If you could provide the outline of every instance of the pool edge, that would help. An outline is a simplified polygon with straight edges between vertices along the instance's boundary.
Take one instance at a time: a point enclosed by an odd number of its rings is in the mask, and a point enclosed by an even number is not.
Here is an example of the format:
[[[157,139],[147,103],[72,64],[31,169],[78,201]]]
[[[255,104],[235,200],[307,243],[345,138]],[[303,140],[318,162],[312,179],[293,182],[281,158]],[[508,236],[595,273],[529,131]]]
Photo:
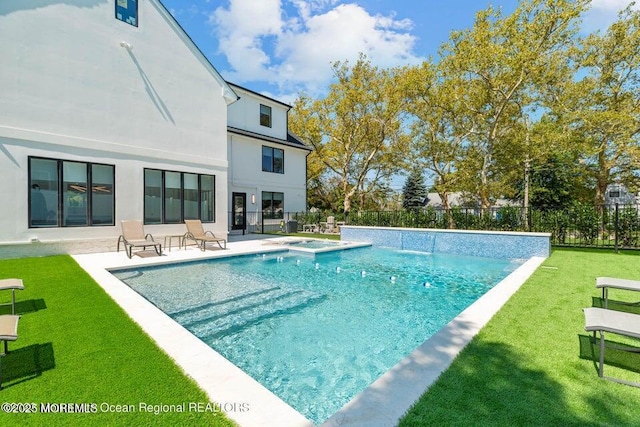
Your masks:
[[[189,332],[147,300],[110,274],[109,270],[207,259],[284,250],[280,245],[250,246],[232,243],[230,250],[207,252],[196,250],[171,251],[166,257],[128,259],[124,253],[73,255],[76,261],[156,343],[191,378],[204,390],[211,400],[219,403],[251,401],[250,410],[244,413],[225,412],[228,417],[243,427],[268,425],[312,427],[313,423],[240,369]],[[418,347],[330,417],[320,426],[385,426],[394,425],[450,364],[457,355],[546,258],[533,256],[433,336]]]
[[[505,278],[445,326],[381,376],[362,392],[357,395],[321,425],[321,427],[385,427],[397,424],[401,418],[451,364],[457,355],[500,309],[542,263],[546,257],[532,257]]]

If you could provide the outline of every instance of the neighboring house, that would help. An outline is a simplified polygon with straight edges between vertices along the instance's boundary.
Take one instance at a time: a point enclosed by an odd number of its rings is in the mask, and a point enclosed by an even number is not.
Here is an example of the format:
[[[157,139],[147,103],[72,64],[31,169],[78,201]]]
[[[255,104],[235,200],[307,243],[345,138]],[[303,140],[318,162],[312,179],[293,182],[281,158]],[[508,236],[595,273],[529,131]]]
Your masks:
[[[459,192],[449,193],[448,197],[449,207],[475,207],[469,205],[469,200],[465,198],[463,193]],[[436,208],[443,208],[442,198],[440,196],[437,192],[428,193],[428,200],[426,206]],[[519,206],[517,203],[506,199],[497,199],[494,203],[492,207],[497,208],[508,206]]]
[[[637,195],[633,193],[625,186],[621,184],[611,184],[607,186],[605,197],[605,204],[612,205],[617,203],[621,205],[629,205],[638,203]]]
[[[298,150],[290,149],[286,132],[286,107],[267,98],[262,102],[273,109],[273,129],[266,133],[260,125],[243,127],[237,109],[233,111],[229,125],[272,137],[258,145],[285,149],[287,175],[263,174],[251,156],[243,152],[254,138],[230,132],[230,146],[246,159],[251,178],[228,184],[227,107],[239,98],[159,1],[111,0],[67,1],[18,0],[0,2],[0,181],[0,193],[6,204],[0,214],[0,246],[33,242],[57,242],[59,252],[66,251],[63,242],[88,242],[82,251],[115,250],[121,219],[139,219],[145,221],[145,230],[156,235],[184,234],[183,219],[200,218],[208,229],[225,237],[228,230],[229,190],[254,194],[261,204],[264,192],[284,192],[284,208],[297,209],[304,206],[288,206],[302,189],[284,181],[292,179],[291,168],[299,167]],[[242,159],[231,159],[241,168]]]
[[[240,99],[228,107],[229,203],[232,214],[229,220],[231,230],[241,232],[259,230],[258,225],[269,224],[278,224],[285,219],[285,212],[306,212],[306,161],[311,149],[288,131],[288,112],[291,106],[236,85],[229,83]]]

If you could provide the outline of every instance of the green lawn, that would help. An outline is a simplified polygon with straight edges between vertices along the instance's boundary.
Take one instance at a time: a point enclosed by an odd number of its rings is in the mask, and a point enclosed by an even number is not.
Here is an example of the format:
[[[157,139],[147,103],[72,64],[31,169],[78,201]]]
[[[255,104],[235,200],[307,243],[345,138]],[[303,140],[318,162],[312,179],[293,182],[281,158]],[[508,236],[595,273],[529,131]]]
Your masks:
[[[607,251],[556,249],[552,254],[458,357],[452,365],[402,419],[400,426],[572,426],[638,426],[640,422],[640,389],[599,379],[594,362],[589,359],[594,351],[584,328],[582,308],[600,304],[599,293],[595,288],[595,276],[607,276],[640,279],[640,257],[636,251],[618,254]],[[609,364],[605,366],[605,373],[640,382],[640,354],[607,352]],[[628,301],[640,299],[631,292],[611,291],[610,298]],[[607,340],[624,341],[613,335],[609,334]],[[626,369],[615,368],[611,364],[621,365]],[[640,312],[638,307],[627,311]]]
[[[618,254],[602,251],[557,249],[467,347],[452,365],[401,421],[401,426],[483,425],[492,426],[530,425],[535,426],[637,425],[640,418],[640,389],[600,380],[591,356],[592,347],[584,330],[583,308],[599,302],[594,277],[604,275],[640,279],[640,255],[634,252]],[[0,393],[0,402],[71,403],[88,403],[135,406],[135,412],[83,414],[0,414],[0,420],[19,425],[231,425],[230,421],[215,413],[164,413],[157,415],[140,411],[139,405],[177,405],[190,402],[207,402],[207,397],[127,316],[69,256],[0,260],[0,277],[22,277],[27,290],[17,293],[17,310],[21,315],[18,342],[9,343],[10,354],[2,359],[3,389]],[[605,367],[605,372],[640,381],[640,355],[618,355],[612,352],[610,362],[626,368]],[[633,294],[611,291],[611,299],[628,299]],[[9,301],[10,293],[0,294],[0,303]],[[0,313],[9,313],[10,307],[2,306]]]
[[[211,412],[189,412],[189,402],[200,403],[205,409],[209,398],[173,362],[69,256],[57,256],[11,260],[0,260],[0,278],[17,277],[24,279],[25,290],[16,292],[16,311],[21,315],[18,341],[9,343],[9,354],[2,358],[2,389],[0,393],[0,402],[36,403],[37,411],[41,410],[40,403],[66,404],[96,403],[97,413],[51,414],[0,414],[3,425],[25,426],[30,425],[101,425],[133,426],[138,425],[204,425],[227,426],[234,424],[210,406]],[[156,405],[175,405],[169,410],[179,410],[182,404],[187,404],[185,413],[172,412],[155,414],[144,410],[157,411]],[[135,409],[131,413],[102,412],[102,408],[116,411],[116,405],[121,405],[121,409]],[[2,292],[0,302],[10,301],[10,292]],[[0,314],[10,313],[10,306],[1,306]]]

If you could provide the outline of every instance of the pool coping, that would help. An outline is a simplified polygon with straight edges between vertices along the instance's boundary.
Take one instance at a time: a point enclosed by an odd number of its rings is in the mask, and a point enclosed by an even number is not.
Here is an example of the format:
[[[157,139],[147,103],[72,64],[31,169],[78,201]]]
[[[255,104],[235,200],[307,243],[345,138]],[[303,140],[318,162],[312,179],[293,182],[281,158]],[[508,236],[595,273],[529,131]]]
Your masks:
[[[372,243],[368,242],[361,242],[338,240],[334,240],[314,238],[309,238],[296,237],[292,238],[282,238],[270,239],[270,241],[287,249],[293,251],[316,254],[365,247],[372,246]],[[309,241],[315,241],[336,243],[331,246],[322,248],[312,248],[296,247],[294,243],[305,242]]]
[[[227,250],[201,251],[195,247],[166,252],[161,256],[127,258],[125,252],[113,252],[72,256],[78,263],[173,360],[202,388],[212,401],[234,408],[249,408],[245,410],[225,411],[226,416],[245,427],[272,425],[299,427],[313,427],[313,423],[243,371],[192,334],[147,300],[109,273],[109,270],[263,253],[283,251],[289,248],[280,244],[268,244],[266,240],[228,242]],[[438,332],[413,351],[345,405],[321,425],[325,427],[336,426],[385,426],[394,425],[450,364],[457,355],[544,260],[541,256],[528,260]]]

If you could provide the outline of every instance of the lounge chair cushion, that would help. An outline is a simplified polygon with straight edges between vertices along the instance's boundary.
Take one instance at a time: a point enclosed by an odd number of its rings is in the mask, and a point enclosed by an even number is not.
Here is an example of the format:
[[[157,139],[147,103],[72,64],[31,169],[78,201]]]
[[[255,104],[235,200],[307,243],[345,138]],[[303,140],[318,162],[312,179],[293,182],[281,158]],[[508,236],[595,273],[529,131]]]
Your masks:
[[[4,279],[0,280],[0,290],[9,290],[13,289],[24,290],[23,280],[15,278],[10,278],[8,279]]]
[[[584,308],[585,318],[585,330],[590,332],[599,331],[609,332],[636,338],[640,338],[640,315],[617,311],[594,307]]]
[[[15,315],[0,315],[0,341],[13,341],[17,340],[18,336],[17,331],[19,316]]]

